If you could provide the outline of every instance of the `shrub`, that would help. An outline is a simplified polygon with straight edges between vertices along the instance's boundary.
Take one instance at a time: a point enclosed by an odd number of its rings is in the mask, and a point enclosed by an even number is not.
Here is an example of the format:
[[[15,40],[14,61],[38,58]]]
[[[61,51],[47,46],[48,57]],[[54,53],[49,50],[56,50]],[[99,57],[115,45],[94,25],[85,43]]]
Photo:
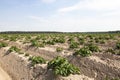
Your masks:
[[[46,60],[43,58],[39,56],[35,56],[31,57],[28,59],[32,61],[32,65],[34,66],[36,64],[42,64],[46,63]]]
[[[91,55],[93,53],[86,47],[84,47],[76,51],[73,55],[82,55],[80,56],[85,57]]]
[[[52,69],[55,75],[68,76],[71,74],[79,74],[80,72],[79,68],[69,63],[67,59],[60,57],[56,57],[56,58],[52,60],[49,62],[48,63],[48,67],[46,68],[51,69]]]

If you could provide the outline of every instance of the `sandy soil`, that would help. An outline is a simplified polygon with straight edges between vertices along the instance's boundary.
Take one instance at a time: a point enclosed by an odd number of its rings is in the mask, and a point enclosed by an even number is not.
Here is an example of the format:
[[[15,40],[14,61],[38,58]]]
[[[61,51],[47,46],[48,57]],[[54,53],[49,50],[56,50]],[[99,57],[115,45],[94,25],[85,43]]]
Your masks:
[[[10,76],[0,67],[0,80],[12,80]]]

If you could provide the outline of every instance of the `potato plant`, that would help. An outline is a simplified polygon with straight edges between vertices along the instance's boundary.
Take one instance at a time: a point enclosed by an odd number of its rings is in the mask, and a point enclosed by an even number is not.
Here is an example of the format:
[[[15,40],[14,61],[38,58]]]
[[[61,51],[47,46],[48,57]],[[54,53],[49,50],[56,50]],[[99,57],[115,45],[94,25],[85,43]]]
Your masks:
[[[0,42],[0,48],[8,46],[8,44],[3,42]]]
[[[108,49],[104,52],[109,52],[113,54],[115,54],[116,53],[114,49],[109,49],[111,48]]]
[[[20,52],[20,49],[15,46],[11,46],[9,49],[9,52]]]
[[[83,57],[86,57],[91,55],[92,53],[91,49],[90,51],[88,47],[84,47],[76,51],[73,55],[76,55],[74,56],[79,55]]]
[[[63,48],[59,47],[58,48],[57,46],[56,51],[59,52],[63,51]]]
[[[116,49],[120,49],[120,43],[119,41],[116,45]]]
[[[56,39],[58,38],[54,38],[53,41],[57,43],[65,43],[65,41],[64,37],[59,37],[61,38]]]
[[[31,41],[31,46],[36,47],[44,47],[46,45],[43,43],[41,43],[34,39],[32,40]]]
[[[29,59],[32,63],[33,67],[35,64],[45,64],[46,62],[47,61],[43,58],[39,56],[32,56],[34,57],[30,57]]]
[[[31,40],[31,46],[34,46],[39,47],[39,45],[38,41],[34,39],[35,40]]]
[[[59,57],[57,57],[49,62],[48,63],[48,67],[46,68],[51,69],[53,70],[51,71],[53,71],[55,75],[68,76],[71,74],[79,74],[80,72],[79,68],[75,66],[74,65],[69,63],[67,59],[63,58],[58,56]]]
[[[100,51],[98,46],[94,44],[88,44],[87,46],[89,50],[93,52],[97,52]]]
[[[78,48],[79,44],[80,43],[75,42],[71,42],[70,47],[71,49]]]
[[[50,40],[48,41],[43,43],[45,43],[50,45],[54,45],[55,43],[55,42]]]

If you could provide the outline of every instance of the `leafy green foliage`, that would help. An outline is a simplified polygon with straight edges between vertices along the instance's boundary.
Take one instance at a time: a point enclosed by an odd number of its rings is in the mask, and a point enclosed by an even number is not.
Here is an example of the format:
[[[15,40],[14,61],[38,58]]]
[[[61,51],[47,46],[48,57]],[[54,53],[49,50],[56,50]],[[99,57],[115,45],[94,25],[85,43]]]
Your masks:
[[[81,55],[83,57],[90,56],[92,54],[92,50],[91,52],[88,47],[84,47],[76,51],[73,55]]]
[[[42,64],[46,63],[46,60],[43,58],[39,56],[35,56],[31,57],[28,59],[32,61],[32,65],[34,66],[36,64]]]
[[[40,43],[36,40],[35,39],[31,40],[31,46],[38,47],[44,47],[44,43]]]
[[[0,48],[8,46],[8,44],[3,42],[0,42]]]
[[[116,45],[116,49],[120,49],[120,43],[119,41]]]
[[[31,46],[35,46],[38,47],[39,45],[38,41],[34,39],[35,40],[31,40]]]
[[[16,41],[17,40],[17,36],[12,36],[11,38],[10,36],[10,41]]]
[[[53,41],[55,41],[57,43],[65,43],[65,41],[64,37],[59,37],[61,38],[56,39],[58,38],[54,38]]]
[[[97,46],[93,44],[88,44],[88,46],[86,47],[88,47],[90,51],[95,52],[96,52],[100,51],[98,46]]]
[[[56,51],[59,52],[63,51],[63,48],[59,47],[58,48],[57,46]]]
[[[78,48],[78,44],[79,45],[77,42],[71,42],[70,47],[71,49]]]
[[[106,52],[111,52],[109,53],[115,54],[115,50],[111,49],[107,49]]]
[[[79,44],[83,45],[85,42],[86,41],[82,38],[79,38]]]
[[[68,76],[71,74],[79,74],[80,72],[79,68],[69,63],[67,59],[63,58],[58,56],[59,57],[57,57],[49,62],[48,63],[48,69],[52,69],[53,70],[55,75]]]
[[[109,79],[109,77],[107,75],[104,80],[120,80],[120,78],[115,78]]]
[[[9,49],[9,52],[20,52],[20,49],[15,46],[11,46]]]
[[[29,54],[27,53],[25,53],[25,56],[29,56]]]
[[[45,43],[52,45],[56,44],[55,43],[54,41],[48,41]]]

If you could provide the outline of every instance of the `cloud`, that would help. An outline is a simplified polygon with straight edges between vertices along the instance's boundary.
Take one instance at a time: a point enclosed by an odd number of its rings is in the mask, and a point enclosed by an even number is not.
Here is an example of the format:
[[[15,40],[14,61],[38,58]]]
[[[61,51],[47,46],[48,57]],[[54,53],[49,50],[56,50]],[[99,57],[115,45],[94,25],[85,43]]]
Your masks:
[[[67,7],[62,8],[57,11],[60,13],[65,13],[70,12],[76,10],[91,10],[100,11],[113,10],[118,10],[120,7],[120,0],[83,0],[74,5]]]
[[[100,15],[104,16],[112,16],[116,17],[114,16],[120,17],[120,11],[110,11],[112,12],[107,12],[103,14]]]
[[[57,0],[41,0],[42,2],[47,3],[52,3],[56,1]]]
[[[118,30],[116,29],[120,30],[120,29],[119,25],[120,27],[119,20],[120,22],[120,17],[108,17],[110,18],[106,17],[97,17],[95,16],[91,18],[92,17],[85,17],[79,18],[75,17],[73,18],[64,16],[66,15],[61,16],[57,15],[59,16],[55,15],[57,16],[50,16],[46,18],[42,17],[42,18],[37,16],[33,16],[30,18],[34,21],[31,21],[33,22],[35,21],[36,23],[32,25],[42,26],[41,27],[41,29],[47,30],[51,30],[64,31],[102,31],[109,30],[107,31],[112,30]]]

